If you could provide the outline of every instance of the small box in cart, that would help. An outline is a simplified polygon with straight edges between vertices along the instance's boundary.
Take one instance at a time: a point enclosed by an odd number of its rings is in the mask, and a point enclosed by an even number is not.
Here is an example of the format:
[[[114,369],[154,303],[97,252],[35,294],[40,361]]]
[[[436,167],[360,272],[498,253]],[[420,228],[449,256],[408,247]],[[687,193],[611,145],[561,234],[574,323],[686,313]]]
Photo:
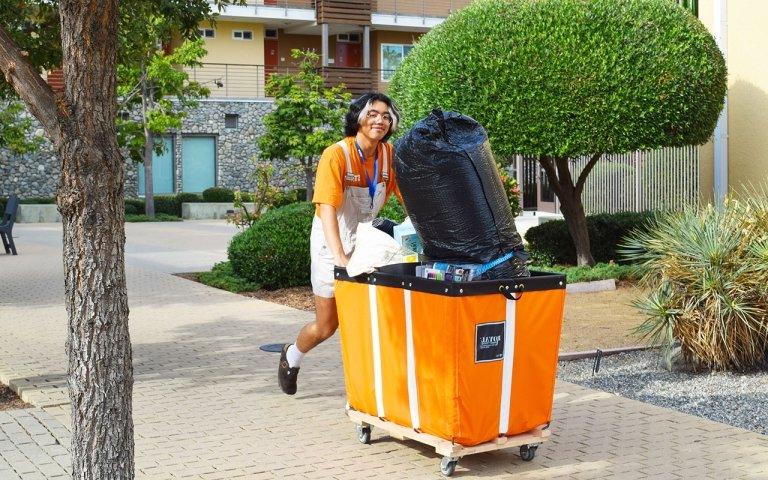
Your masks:
[[[533,459],[536,449],[549,435],[566,284],[564,275],[534,272],[529,277],[473,282],[445,282],[414,276],[417,264],[399,264],[380,268],[376,272],[352,278],[341,268],[336,269],[336,294],[349,417],[358,424],[359,440],[368,443],[371,425],[382,427],[395,437],[406,437],[432,445],[444,456],[440,466],[444,474],[451,475],[460,456],[518,445],[524,461]]]

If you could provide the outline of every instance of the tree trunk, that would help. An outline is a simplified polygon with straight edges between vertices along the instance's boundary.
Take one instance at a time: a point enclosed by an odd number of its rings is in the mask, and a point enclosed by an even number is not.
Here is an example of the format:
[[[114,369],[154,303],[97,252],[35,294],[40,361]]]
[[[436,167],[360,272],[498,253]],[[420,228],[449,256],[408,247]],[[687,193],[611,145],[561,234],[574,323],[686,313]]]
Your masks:
[[[305,175],[306,189],[306,200],[311,202],[313,198],[313,193],[315,177],[315,173],[312,167],[312,161],[310,158],[303,166],[304,171]]]
[[[0,70],[45,129],[61,160],[61,177],[56,201],[63,218],[63,259],[65,275],[65,304],[68,317],[68,386],[73,424],[71,446],[74,479],[132,479],[134,475],[134,451],[132,413],[132,394],[133,374],[128,326],[128,309],[124,263],[124,162],[119,151],[116,136],[116,86],[117,0],[59,0],[62,43],[62,60],[65,88],[62,94],[54,93],[0,25]]]
[[[601,155],[597,154],[590,161],[582,172],[575,185],[568,166],[568,157],[553,158],[545,157],[539,157],[539,161],[548,177],[549,183],[560,201],[560,209],[575,247],[577,266],[593,266],[595,262],[592,256],[589,236],[581,194],[587,176]]]
[[[145,141],[144,145],[143,158],[145,198],[145,213],[147,217],[154,218],[155,214],[154,204],[153,177],[152,173],[154,142],[152,133],[149,127],[147,115],[148,115],[149,105],[152,100],[152,88],[147,78],[146,72],[142,72],[141,91],[142,89],[142,117]],[[142,70],[147,69],[143,65]]]

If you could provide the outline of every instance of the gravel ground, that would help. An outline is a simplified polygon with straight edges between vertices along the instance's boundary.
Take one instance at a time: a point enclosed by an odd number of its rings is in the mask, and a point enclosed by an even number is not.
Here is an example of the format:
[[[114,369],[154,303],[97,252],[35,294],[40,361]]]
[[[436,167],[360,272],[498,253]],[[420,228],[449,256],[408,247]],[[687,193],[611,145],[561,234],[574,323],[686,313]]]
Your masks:
[[[697,374],[666,371],[659,362],[660,354],[656,351],[643,351],[610,356],[602,358],[598,373],[593,375],[594,358],[560,363],[557,378],[590,388],[613,393],[625,397],[676,410],[764,434],[768,434],[768,370],[748,374],[720,372]]]

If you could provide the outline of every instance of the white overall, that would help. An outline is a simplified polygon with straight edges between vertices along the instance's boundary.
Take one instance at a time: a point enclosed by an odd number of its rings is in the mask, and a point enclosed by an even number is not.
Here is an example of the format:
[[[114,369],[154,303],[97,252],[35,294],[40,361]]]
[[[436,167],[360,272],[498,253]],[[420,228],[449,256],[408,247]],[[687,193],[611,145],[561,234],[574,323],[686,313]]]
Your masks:
[[[381,182],[377,183],[372,200],[367,187],[352,186],[348,184],[356,181],[359,176],[354,173],[349,149],[347,143],[343,140],[337,143],[342,148],[346,162],[346,174],[344,180],[344,193],[341,205],[337,211],[337,219],[341,241],[345,254],[349,255],[354,249],[358,224],[373,220],[385,203],[386,197],[386,183],[389,177],[388,168],[388,150],[386,144],[382,144],[382,153]],[[321,219],[316,215],[313,220],[310,241],[311,267],[311,280],[314,294],[326,298],[334,298],[334,258],[327,245],[323,230]],[[365,175],[365,166],[360,174]]]

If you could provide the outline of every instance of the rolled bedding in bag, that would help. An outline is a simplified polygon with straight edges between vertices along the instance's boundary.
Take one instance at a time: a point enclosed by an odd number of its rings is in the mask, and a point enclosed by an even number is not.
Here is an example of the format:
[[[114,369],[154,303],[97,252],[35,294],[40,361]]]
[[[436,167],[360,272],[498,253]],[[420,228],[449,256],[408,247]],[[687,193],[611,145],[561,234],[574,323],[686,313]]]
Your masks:
[[[425,256],[430,260],[451,263],[472,263],[485,265],[480,279],[493,279],[529,276],[522,240],[516,229],[510,205],[484,128],[472,118],[458,113],[437,110],[415,124],[395,145],[394,165],[398,185],[411,220],[422,242]]]

